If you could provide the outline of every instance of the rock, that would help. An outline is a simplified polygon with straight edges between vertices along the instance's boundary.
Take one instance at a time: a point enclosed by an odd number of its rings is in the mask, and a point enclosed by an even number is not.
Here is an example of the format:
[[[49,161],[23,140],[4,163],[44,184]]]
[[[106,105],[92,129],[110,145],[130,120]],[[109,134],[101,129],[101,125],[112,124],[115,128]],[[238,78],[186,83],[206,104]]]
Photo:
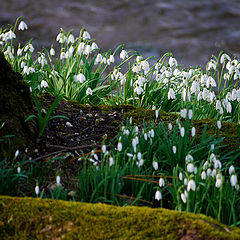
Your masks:
[[[0,239],[98,239],[182,239],[180,240],[193,239],[197,240],[204,239],[240,239],[240,229],[236,227],[227,226],[209,217],[202,215],[164,209],[160,208],[156,209],[145,207],[119,207],[100,203],[95,204],[76,202],[72,202],[34,198],[24,198],[0,196]]]
[[[20,73],[14,72],[10,64],[6,60],[3,53],[0,52],[0,118],[1,122],[0,124],[5,123],[4,127],[0,131],[0,139],[2,138],[5,140],[0,142],[0,158],[9,156],[9,143],[7,138],[2,136],[10,135],[14,135],[14,137],[11,137],[11,148],[12,154],[16,149],[21,148],[27,145],[30,145],[31,141],[36,134],[36,122],[33,121],[25,122],[25,119],[33,113],[34,105],[30,92],[30,88],[26,82],[24,82],[23,77]]]

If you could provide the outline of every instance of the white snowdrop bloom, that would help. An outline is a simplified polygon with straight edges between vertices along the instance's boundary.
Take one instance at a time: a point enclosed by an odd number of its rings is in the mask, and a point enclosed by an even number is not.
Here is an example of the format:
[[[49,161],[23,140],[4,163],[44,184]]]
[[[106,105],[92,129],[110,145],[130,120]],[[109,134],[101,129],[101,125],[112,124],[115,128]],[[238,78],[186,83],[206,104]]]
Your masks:
[[[191,173],[194,172],[194,165],[191,163],[190,162],[187,166],[187,171]]]
[[[61,179],[59,175],[57,175],[56,178],[56,184],[57,186],[61,186],[61,182],[60,184],[61,180]]]
[[[214,164],[214,168],[217,169],[221,169],[222,165],[220,161],[218,160],[216,160]]]
[[[137,86],[134,90],[134,92],[135,92],[139,95],[143,93],[144,91],[144,90],[141,86]]]
[[[146,142],[148,137],[147,134],[147,133],[144,133],[144,138]]]
[[[189,193],[190,190],[195,191],[196,189],[196,184],[194,180],[192,179],[188,182],[187,186],[187,190]]]
[[[176,99],[175,93],[173,89],[171,88],[170,87],[168,94],[168,100],[172,99]]]
[[[23,73],[28,75],[29,74],[29,70],[27,66],[24,66],[23,71]]]
[[[211,150],[213,151],[215,149],[215,145],[213,144],[211,144]]]
[[[230,178],[231,186],[235,186],[237,183],[237,176],[234,174],[232,174]]]
[[[135,138],[132,140],[132,144],[135,154],[136,152],[137,142]]]
[[[219,119],[217,122],[217,126],[220,130],[221,128],[221,121]]]
[[[160,191],[158,189],[155,194],[155,199],[159,201],[160,200],[162,199],[162,195]]]
[[[83,35],[83,39],[84,41],[90,39],[91,39],[91,38],[90,34],[86,31],[84,31]]]
[[[86,95],[92,95],[93,93],[92,89],[91,88],[87,88],[86,93]]]
[[[193,162],[194,159],[192,155],[191,154],[187,154],[189,155],[186,155],[185,160],[186,163],[190,163]]]
[[[17,173],[20,174],[21,172],[21,167],[19,165],[17,168]]]
[[[21,21],[18,27],[18,30],[25,30],[26,29],[27,31],[28,27],[27,24],[23,21]]]
[[[188,114],[188,118],[191,120],[193,116],[193,112],[192,109],[189,109]]]
[[[182,181],[183,179],[183,175],[181,171],[179,174],[179,180]]]
[[[151,134],[151,138],[154,138],[155,134],[154,129],[151,129],[150,134]]]
[[[42,80],[41,83],[41,88],[47,88],[48,87],[48,83],[44,80]]]
[[[70,34],[68,38],[68,44],[71,43],[73,44],[75,41],[74,35],[72,34]]]
[[[177,60],[175,58],[171,57],[169,59],[169,63],[170,67],[178,66],[177,65]]]
[[[205,161],[204,166],[203,164],[203,169],[206,170],[208,165],[209,165],[208,161]]]
[[[237,90],[234,88],[232,91],[232,92],[231,96],[232,100],[233,101],[237,99]]]
[[[141,63],[141,66],[144,71],[145,75],[146,74],[149,72],[150,68],[149,64],[147,60],[143,60]]]
[[[154,169],[157,170],[158,170],[158,162],[154,161],[153,162],[152,164]]]
[[[232,109],[232,106],[230,102],[228,102],[227,107],[226,109],[228,113],[231,113]]]
[[[17,56],[21,56],[22,54],[23,49],[18,48],[17,52]]]
[[[194,127],[192,127],[191,132],[191,136],[194,137],[196,133],[196,128]]]
[[[215,98],[215,92],[214,91],[210,91],[209,94],[209,100],[212,104]]]
[[[180,70],[176,68],[173,72],[174,77],[175,76],[178,76],[182,73],[179,71]]]
[[[85,56],[89,55],[92,50],[91,46],[90,45],[86,45],[84,51],[84,55],[87,55]]]
[[[103,58],[101,54],[99,52],[95,60],[95,64],[94,62],[95,65],[102,62]]]
[[[187,186],[188,184],[188,179],[186,178],[184,178],[184,185]]]
[[[212,173],[212,171],[209,167],[207,170],[207,176],[210,176]]]
[[[80,73],[77,75],[77,81],[80,81],[78,82],[83,83],[85,80],[86,82],[86,78],[84,74]],[[90,90],[89,89],[89,94],[91,94],[92,95]],[[88,94],[87,93],[87,95],[88,95]]]
[[[62,43],[63,43],[64,39],[64,34],[61,32],[57,35],[56,40],[57,42]]]
[[[216,87],[216,81],[212,78],[214,77],[209,76],[206,82],[206,84],[207,88],[211,87],[209,86]]]
[[[208,71],[212,69],[215,70],[216,70],[217,62],[213,59],[211,59],[209,63],[207,65],[207,69]]]
[[[216,155],[213,153],[211,153],[209,160],[210,158],[210,162],[214,162],[214,164],[217,160]]]
[[[168,126],[169,131],[173,130],[171,129],[173,128],[171,123],[169,123]]]
[[[222,177],[217,178],[216,176],[216,183],[215,184],[216,188],[220,188],[222,184]],[[219,173],[218,175],[220,175]]]
[[[232,101],[232,94],[229,92],[228,92],[225,98],[227,101]]]
[[[141,152],[138,152],[137,157],[139,161],[142,159],[142,155]]]
[[[229,175],[231,175],[235,173],[235,169],[233,165],[231,165],[229,169]]]
[[[29,67],[28,71],[29,69],[29,73],[34,73],[35,71],[36,70],[32,67]]]
[[[217,100],[216,103],[216,110],[220,110],[222,106],[221,107],[221,103],[220,100]]]
[[[65,52],[61,52],[60,56],[60,60],[62,60],[66,58],[66,53]]]
[[[155,114],[156,120],[158,118],[159,114],[159,110],[155,110]]]
[[[202,171],[201,175],[201,179],[204,180],[206,179],[206,172],[204,171]]]
[[[187,202],[187,196],[183,193],[181,193],[181,198],[184,204],[185,203]]]
[[[186,109],[181,109],[180,112],[180,114],[182,118],[186,118],[187,113],[187,109],[185,108]]]
[[[172,147],[173,153],[174,154],[176,154],[177,149],[176,146],[174,146]]]
[[[114,161],[113,157],[110,157],[109,160],[109,165],[110,167],[114,165]]]
[[[229,57],[230,56],[225,53],[223,53],[220,59],[220,63],[223,64],[226,60],[231,61],[231,58]]]
[[[110,55],[109,59],[110,63],[114,63],[115,61],[115,59],[113,55]]]
[[[80,42],[77,49],[78,54],[81,55],[84,51],[85,47],[85,43],[84,42]]]
[[[19,150],[16,150],[14,157],[15,160],[19,155],[20,151],[19,153]]]
[[[140,167],[144,164],[144,160],[142,159],[137,162],[137,166]]]
[[[200,90],[200,89],[199,85],[197,81],[193,81],[192,84],[191,88],[190,89],[190,90],[192,94],[195,93],[195,92]]]
[[[212,172],[211,177],[212,175],[212,178],[216,177],[217,172],[216,169],[213,169]]]
[[[184,137],[185,133],[185,128],[183,127],[181,127],[180,132],[181,137]]]
[[[73,126],[70,122],[66,122],[66,126],[69,127],[73,127]]]
[[[68,51],[69,51],[70,57],[72,55],[74,51],[74,47],[72,46],[71,46]]]
[[[160,178],[159,181],[159,185],[160,187],[164,187],[165,185],[165,183],[164,178]]]
[[[91,46],[92,51],[93,51],[99,48],[97,44],[94,42],[93,42]]]
[[[122,151],[122,143],[120,142],[118,142],[117,149],[119,152]]]
[[[127,52],[123,49],[120,54],[120,59],[125,60],[125,58],[129,57],[128,56]]]
[[[53,47],[51,47],[50,51],[50,55],[53,56],[55,56],[55,51]]]
[[[7,33],[8,35],[8,39],[11,40],[15,38],[16,38],[16,37],[15,33],[11,30]]]
[[[40,190],[38,184],[35,186],[35,194],[38,196],[40,192]]]

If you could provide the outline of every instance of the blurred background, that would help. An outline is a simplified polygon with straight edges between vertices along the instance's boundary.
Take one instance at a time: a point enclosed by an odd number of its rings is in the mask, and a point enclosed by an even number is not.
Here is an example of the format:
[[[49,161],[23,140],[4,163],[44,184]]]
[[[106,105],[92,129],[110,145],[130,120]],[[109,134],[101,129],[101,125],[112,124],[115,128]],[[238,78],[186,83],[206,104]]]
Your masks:
[[[166,52],[171,51],[177,59],[179,63],[186,67],[200,65],[204,66],[213,54],[217,55],[221,50],[225,50],[231,57],[236,56],[240,57],[240,0],[130,0],[70,0],[66,1],[60,0],[1,0],[0,9],[0,27],[5,27],[9,24],[14,24],[17,17],[24,16],[24,21],[29,25],[29,30],[22,32],[17,32],[17,38],[24,42],[33,37],[33,44],[37,52],[41,51],[42,47],[50,48],[53,43],[55,47],[59,45],[55,40],[57,35],[62,27],[66,31],[72,30],[75,36],[78,36],[81,28],[85,27],[92,37],[96,39],[98,46],[104,50],[113,49],[118,45],[124,43],[128,49],[134,49],[141,53],[144,57],[153,56],[159,57]]]

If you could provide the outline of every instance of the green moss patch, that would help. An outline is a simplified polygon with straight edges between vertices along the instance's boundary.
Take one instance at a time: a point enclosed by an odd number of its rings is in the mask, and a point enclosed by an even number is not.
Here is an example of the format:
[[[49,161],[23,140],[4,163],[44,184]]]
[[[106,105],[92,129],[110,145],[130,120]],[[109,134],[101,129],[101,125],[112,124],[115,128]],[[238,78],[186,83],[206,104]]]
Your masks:
[[[86,203],[68,202],[56,200],[48,200],[29,198],[16,198],[0,196],[0,239],[240,239],[240,228],[226,226],[211,218],[206,216],[162,209],[153,209],[145,207],[120,207],[102,204],[92,204]]]

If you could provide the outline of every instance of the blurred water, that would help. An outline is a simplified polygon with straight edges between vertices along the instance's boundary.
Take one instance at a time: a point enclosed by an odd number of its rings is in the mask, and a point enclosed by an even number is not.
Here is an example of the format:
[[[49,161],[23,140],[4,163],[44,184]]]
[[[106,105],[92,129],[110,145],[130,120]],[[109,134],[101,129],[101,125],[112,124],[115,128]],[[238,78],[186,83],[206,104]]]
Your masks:
[[[234,0],[133,0],[120,0],[116,1],[110,0],[71,0],[67,1],[57,0],[0,0],[0,26],[7,26],[8,23],[13,24],[18,16],[25,16],[24,20],[29,26],[29,31],[18,33],[19,38],[23,41],[33,38],[33,43],[39,52],[42,46],[49,48],[52,44],[58,45],[55,41],[56,36],[61,28],[65,30],[73,30],[74,35],[78,35],[81,28],[85,27],[97,41],[98,46],[105,49],[113,48],[120,44],[125,43],[128,48],[137,50],[145,56],[154,56],[159,57],[164,53],[170,51],[175,55],[179,63],[188,66],[205,65],[212,54],[218,54],[221,48],[233,56],[240,56],[240,0]]]

